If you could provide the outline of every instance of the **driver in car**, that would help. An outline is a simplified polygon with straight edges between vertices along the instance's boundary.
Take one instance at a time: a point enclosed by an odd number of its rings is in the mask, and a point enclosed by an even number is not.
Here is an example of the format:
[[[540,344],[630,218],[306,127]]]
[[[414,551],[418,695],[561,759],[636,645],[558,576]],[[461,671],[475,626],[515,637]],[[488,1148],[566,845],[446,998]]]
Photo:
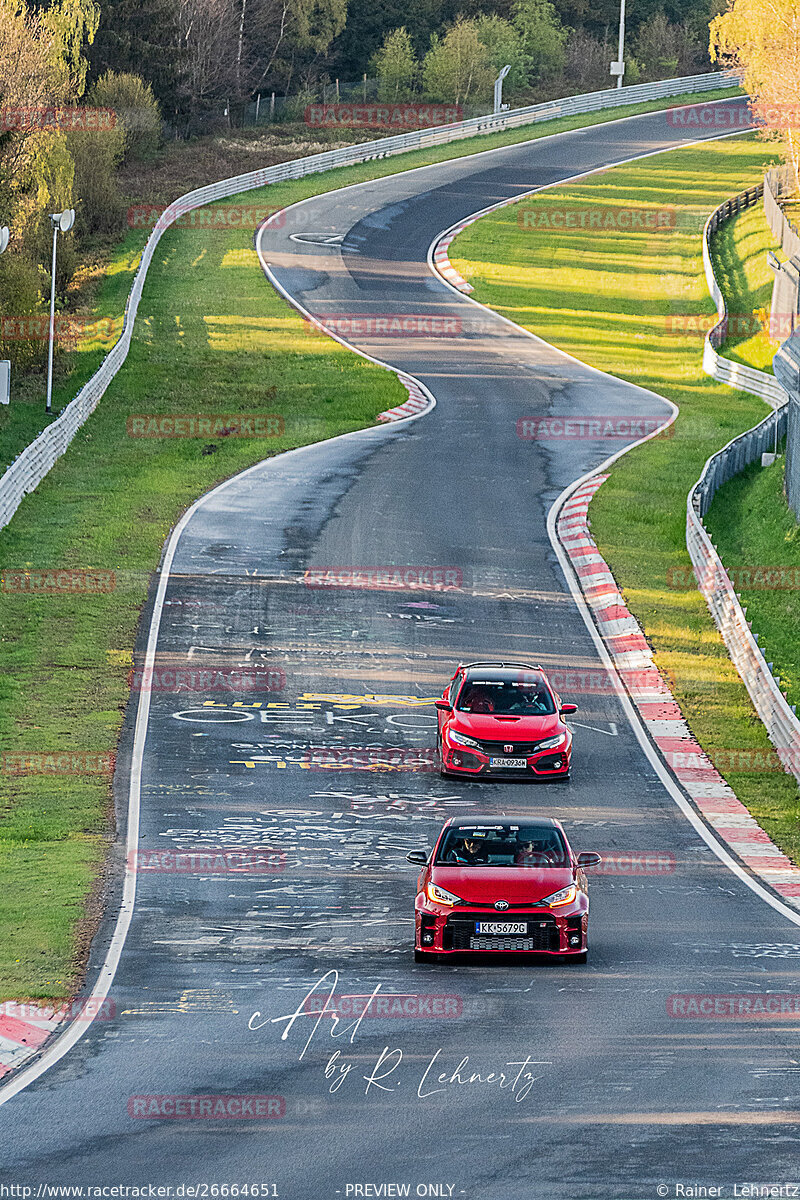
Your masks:
[[[514,865],[528,867],[548,866],[553,864],[558,857],[552,846],[547,840],[537,839],[521,832],[517,837],[517,845],[514,857]]]
[[[467,835],[462,841],[451,849],[448,858],[452,862],[464,865],[486,864],[488,860],[487,845],[480,840]]]

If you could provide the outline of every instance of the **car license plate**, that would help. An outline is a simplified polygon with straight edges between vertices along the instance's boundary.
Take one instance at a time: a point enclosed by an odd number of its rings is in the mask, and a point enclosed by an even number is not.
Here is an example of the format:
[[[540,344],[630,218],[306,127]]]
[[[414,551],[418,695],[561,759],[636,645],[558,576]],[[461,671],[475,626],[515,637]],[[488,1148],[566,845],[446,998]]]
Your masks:
[[[502,767],[516,769],[525,769],[527,766],[527,759],[523,758],[490,757],[489,767]]]
[[[500,935],[504,936],[513,935],[525,935],[527,932],[527,922],[494,922],[476,921],[476,934],[491,935]]]

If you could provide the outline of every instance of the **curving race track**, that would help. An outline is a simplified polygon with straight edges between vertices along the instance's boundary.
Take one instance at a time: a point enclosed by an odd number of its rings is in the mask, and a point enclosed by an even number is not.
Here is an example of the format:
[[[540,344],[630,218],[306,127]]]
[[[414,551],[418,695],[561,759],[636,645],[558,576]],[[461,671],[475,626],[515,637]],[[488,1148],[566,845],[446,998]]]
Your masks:
[[[151,610],[155,661],[284,671],[283,691],[181,700],[167,694],[142,695],[138,726],[127,732],[133,775],[119,780],[121,824],[141,773],[140,848],[270,847],[282,871],[208,875],[140,870],[130,929],[110,923],[97,940],[88,987],[98,989],[120,957],[110,993],[117,1015],[87,1023],[40,1063],[1,1090],[2,1183],[39,1184],[270,1184],[286,1200],[408,1195],[502,1199],[676,1196],[676,1182],[722,1186],[792,1180],[800,1125],[796,1051],[800,1019],[691,1020],[668,1014],[672,994],[800,992],[798,914],[770,907],[728,869],[682,814],[632,727],[561,570],[547,532],[547,513],[562,491],[625,443],[526,441],[516,435],[519,417],[548,414],[619,414],[668,420],[671,409],[656,396],[594,372],[457,295],[432,276],[425,258],[436,234],[481,208],[564,178],[678,144],[681,134],[658,112],[494,151],[320,196],[289,209],[284,227],[262,229],[257,246],[278,286],[322,323],[334,319],[358,348],[417,377],[438,401],[428,415],[285,454],[228,482],[193,507],[170,542]],[[415,967],[411,953],[414,872],[404,854],[428,845],[447,814],[521,809],[560,816],[576,849],[650,854],[661,873],[597,876],[592,883],[591,954],[587,967],[498,963]],[[433,698],[459,658],[527,659],[563,675],[562,695],[578,702],[573,781],[558,787],[441,781],[431,768]],[[452,569],[461,587],[438,592],[310,587],[305,571],[383,565]],[[336,971],[338,996],[403,995],[402,1013],[343,1024],[294,1013],[321,974]],[[149,1096],[281,1096],[248,1119],[155,1119]],[[439,318],[437,335],[387,338],[373,319],[390,313]],[[359,769],[389,750],[395,771]]]

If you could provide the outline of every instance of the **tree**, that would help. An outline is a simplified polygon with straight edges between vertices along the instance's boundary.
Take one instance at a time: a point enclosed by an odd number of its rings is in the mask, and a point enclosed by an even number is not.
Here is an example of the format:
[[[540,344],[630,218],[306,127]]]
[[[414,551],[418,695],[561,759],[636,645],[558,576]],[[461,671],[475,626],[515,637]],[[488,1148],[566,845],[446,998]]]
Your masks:
[[[178,5],[175,0],[102,0],[100,25],[91,50],[91,78],[97,80],[105,71],[139,74],[150,86],[163,111],[173,119],[186,108],[187,97],[184,81],[184,66],[178,31]]]
[[[565,44],[569,31],[563,27],[551,0],[516,0],[513,10],[513,24],[521,39],[524,51],[529,60],[533,75],[540,81],[561,74],[565,63]]]
[[[491,67],[496,77],[500,70],[507,65],[511,66],[505,86],[509,92],[526,88],[528,84],[531,65],[520,34],[509,21],[495,14],[484,14],[477,17],[476,24],[479,39],[487,50]]]
[[[374,69],[379,81],[379,98],[384,101],[396,101],[409,98],[418,68],[410,36],[404,25],[387,34],[380,49],[374,59]]]
[[[448,30],[443,38],[434,34],[431,39],[431,47],[423,62],[423,79],[425,92],[432,99],[458,104],[466,103],[470,99],[477,101],[486,100],[491,94],[493,79],[488,50],[480,40],[476,21],[461,18]]]
[[[744,70],[744,86],[754,100],[754,109],[763,121],[768,135],[784,140],[788,159],[794,170],[796,185],[800,188],[800,61],[800,0],[729,0],[727,11],[714,18],[710,24],[710,52],[712,61]]]

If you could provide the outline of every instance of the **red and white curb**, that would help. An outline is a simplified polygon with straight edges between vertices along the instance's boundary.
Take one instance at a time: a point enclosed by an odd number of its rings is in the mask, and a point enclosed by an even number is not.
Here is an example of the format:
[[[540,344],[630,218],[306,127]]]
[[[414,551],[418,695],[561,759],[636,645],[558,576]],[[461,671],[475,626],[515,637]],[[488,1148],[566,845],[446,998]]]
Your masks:
[[[452,265],[449,260],[448,253],[449,246],[456,236],[476,219],[473,217],[456,226],[447,232],[436,245],[433,255],[433,261],[437,270],[449,283],[460,291],[466,294],[473,292],[474,288],[468,283]]]
[[[633,615],[629,612],[613,577],[590,534],[587,512],[591,499],[608,475],[597,475],[581,484],[561,508],[557,523],[558,538],[569,557],[594,620],[647,731],[680,784],[714,832],[749,869],[793,907],[800,910],[800,869],[775,845],[730,788],[691,733],[672,694],[653,661],[653,652]]]
[[[421,413],[431,405],[430,398],[411,377],[399,374],[398,378],[409,394],[409,399],[402,404],[379,414],[376,419],[380,422],[391,422],[401,420],[407,417]]]
[[[7,1001],[0,1004],[0,1078],[15,1070],[36,1053],[63,1019],[66,1014],[64,1010],[34,1006],[30,1004]]]

